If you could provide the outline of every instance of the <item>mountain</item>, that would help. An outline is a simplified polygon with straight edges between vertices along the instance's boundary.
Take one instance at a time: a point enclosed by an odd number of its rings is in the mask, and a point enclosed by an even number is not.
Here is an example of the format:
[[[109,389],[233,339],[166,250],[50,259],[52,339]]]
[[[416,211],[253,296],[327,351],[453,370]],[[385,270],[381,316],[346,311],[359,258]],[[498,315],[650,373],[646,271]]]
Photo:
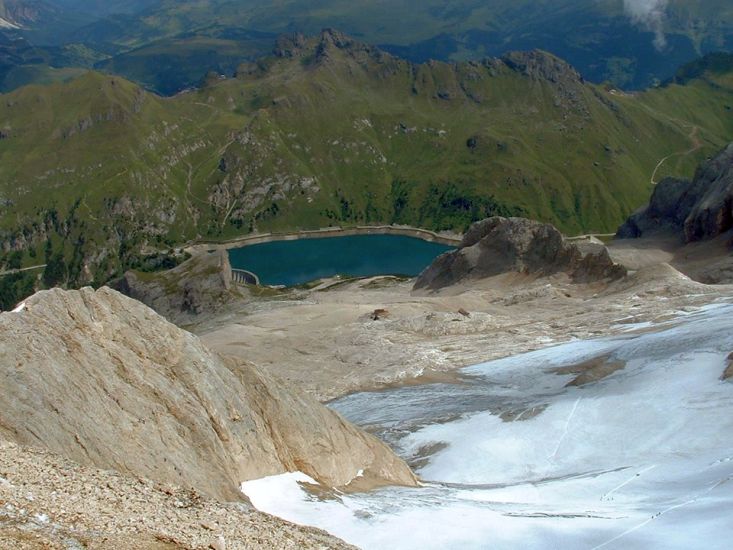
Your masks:
[[[273,56],[239,66],[236,79],[211,75],[202,88],[170,98],[158,97],[123,79],[91,72],[68,83],[23,88],[4,96],[0,108],[0,227],[4,266],[47,264],[46,284],[101,283],[131,267],[147,267],[189,239],[224,239],[250,232],[371,223],[397,223],[463,231],[471,222],[495,215],[528,217],[550,222],[566,233],[610,231],[650,195],[653,180],[691,173],[697,162],[727,143],[733,131],[733,84],[728,73],[710,71],[690,80],[631,95],[586,82],[570,65],[545,52],[514,53],[481,62],[413,64],[329,29],[313,39],[297,35],[279,40]]]
[[[415,62],[430,60],[459,61],[500,55],[513,50],[543,49],[565,59],[578,68],[584,77],[594,82],[611,81],[614,85],[630,89],[643,88],[671,77],[678,66],[710,51],[731,51],[733,47],[733,6],[726,0],[671,0],[667,1],[615,0],[487,0],[433,0],[429,1],[401,0],[387,2],[359,1],[346,3],[335,0],[283,0],[265,3],[254,0],[162,0],[146,4],[141,12],[110,15],[78,30],[77,39],[89,44],[97,43],[114,44],[122,53],[164,40],[179,40],[188,33],[214,38],[208,29],[246,30],[273,33],[317,33],[321,28],[335,26],[358,38]],[[204,67],[197,61],[185,63],[175,81],[198,67],[201,74],[215,65]]]
[[[73,29],[92,23],[95,19],[81,12],[71,9],[66,9],[54,3],[54,0],[0,0],[0,22],[0,28],[7,28],[16,30],[26,38],[37,44],[45,45],[49,44],[62,45],[66,33]]]
[[[264,38],[283,33],[317,34],[322,28],[335,26],[364,41],[380,45],[383,50],[420,64],[431,59],[446,61],[478,60],[517,50],[542,49],[569,61],[587,79],[598,83],[606,81],[624,89],[641,89],[668,80],[679,66],[709,52],[733,50],[733,7],[725,0],[540,0],[432,0],[424,3],[413,0],[344,2],[335,0],[280,0],[274,3],[255,0],[123,0],[109,2],[70,0],[4,0],[0,13],[6,27],[19,18],[23,36],[35,45],[86,49],[85,63],[68,57],[51,64],[55,69],[88,67],[90,59],[98,62],[97,68],[131,79],[157,92],[171,95],[198,84],[209,70],[231,75],[238,61],[253,60],[268,54],[272,45]],[[33,82],[31,74],[17,83]]]
[[[41,447],[83,464],[189,487],[221,502],[243,500],[239,488],[242,481],[298,470],[331,487],[346,486],[359,477],[359,483],[416,485],[416,481],[408,467],[377,439],[353,427],[336,414],[253,365],[219,356],[202,345],[198,338],[174,326],[142,304],[104,287],[97,291],[87,288],[77,291],[50,290],[29,298],[17,312],[0,315],[0,379],[0,437],[22,445]]]
[[[44,2],[39,0],[0,0],[0,27],[19,29],[33,26],[44,18],[48,17],[54,12],[53,8]]]

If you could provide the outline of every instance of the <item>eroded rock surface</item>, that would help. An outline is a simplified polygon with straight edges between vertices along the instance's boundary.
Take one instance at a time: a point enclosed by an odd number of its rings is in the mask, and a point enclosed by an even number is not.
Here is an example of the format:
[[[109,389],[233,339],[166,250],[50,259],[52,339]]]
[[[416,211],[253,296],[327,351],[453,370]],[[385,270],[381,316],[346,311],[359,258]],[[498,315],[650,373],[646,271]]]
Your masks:
[[[207,349],[197,337],[173,325],[142,304],[106,287],[96,291],[87,288],[80,291],[45,290],[28,299],[21,312],[0,314],[0,436],[23,445],[40,446],[84,464],[191,487],[217,499],[242,499],[238,489],[242,481],[290,471],[302,471],[327,486],[343,486],[353,480],[361,470],[372,484],[415,484],[415,479],[408,467],[377,439],[360,431],[331,411],[241,359],[225,358]]]
[[[233,302],[246,297],[246,289],[233,283],[227,252],[221,250],[216,252],[198,254],[175,268],[164,272],[148,273],[129,271],[113,285],[115,289],[145,304],[178,325],[186,325],[208,315],[216,314]]]
[[[662,230],[670,230],[680,234],[686,243],[714,238],[733,229],[733,142],[714,158],[700,166],[692,181],[669,178],[662,180],[656,187],[648,205],[635,213],[618,229],[617,238],[636,238],[649,235]]]
[[[418,278],[413,288],[437,290],[466,280],[486,278],[510,272],[522,273],[540,276],[547,276],[559,273],[567,273],[575,281],[584,283],[606,279],[617,279],[625,275],[625,269],[614,263],[603,245],[579,245],[567,242],[559,231],[551,225],[522,218],[492,217],[472,225],[466,233],[458,250],[441,255]]]

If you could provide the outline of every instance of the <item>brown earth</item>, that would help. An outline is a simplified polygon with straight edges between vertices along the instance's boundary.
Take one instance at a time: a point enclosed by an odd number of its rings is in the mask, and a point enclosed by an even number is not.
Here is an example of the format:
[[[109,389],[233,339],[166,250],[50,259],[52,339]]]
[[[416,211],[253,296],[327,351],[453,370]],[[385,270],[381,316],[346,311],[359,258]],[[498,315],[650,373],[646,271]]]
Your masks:
[[[115,472],[80,466],[75,462],[44,451],[24,448],[12,443],[0,441],[0,549],[66,549],[70,548],[147,550],[200,549],[230,550],[259,548],[298,549],[344,549],[352,547],[317,529],[297,526],[256,511],[244,503],[223,503],[207,498],[196,491],[169,484],[161,484],[142,477],[130,477]]]

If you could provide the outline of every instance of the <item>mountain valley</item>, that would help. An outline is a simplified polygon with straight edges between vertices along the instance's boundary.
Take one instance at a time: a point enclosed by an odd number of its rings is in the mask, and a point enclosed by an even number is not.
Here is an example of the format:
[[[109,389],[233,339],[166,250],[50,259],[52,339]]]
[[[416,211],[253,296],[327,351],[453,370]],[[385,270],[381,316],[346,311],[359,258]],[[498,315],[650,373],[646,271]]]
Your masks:
[[[169,252],[193,240],[218,241],[247,233],[384,223],[417,225],[428,229],[462,231],[472,222],[493,215],[519,215],[551,222],[567,233],[610,232],[647,197],[654,183],[665,176],[685,176],[698,162],[721,147],[733,130],[733,86],[729,64],[718,61],[687,68],[685,81],[633,95],[585,82],[571,66],[545,52],[512,53],[500,59],[452,64],[433,62],[416,66],[330,29],[315,38],[280,38],[274,56],[240,66],[237,78],[212,78],[203,88],[170,98],[158,97],[123,79],[90,72],[67,83],[23,88],[5,96],[0,109],[3,127],[0,131],[0,246],[6,268],[53,265],[49,280],[74,286],[105,282],[129,269],[178,260]]]
[[[728,0],[354,0],[0,0],[0,547],[27,549],[129,548],[133,550],[369,549],[726,549],[733,532],[726,512],[733,503],[733,316],[733,7]]]

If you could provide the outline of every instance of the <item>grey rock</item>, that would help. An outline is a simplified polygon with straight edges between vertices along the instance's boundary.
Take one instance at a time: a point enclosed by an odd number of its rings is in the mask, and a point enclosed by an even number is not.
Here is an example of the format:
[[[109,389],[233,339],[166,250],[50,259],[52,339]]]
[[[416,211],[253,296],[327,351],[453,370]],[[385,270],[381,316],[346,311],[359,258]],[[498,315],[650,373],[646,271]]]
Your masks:
[[[554,83],[565,81],[569,81],[582,82],[582,77],[571,65],[559,58],[545,51],[539,50],[533,50],[531,51],[511,51],[504,55],[501,59],[508,67],[524,75],[537,80],[548,80]]]
[[[217,314],[224,307],[246,297],[247,289],[232,283],[231,267],[226,251],[221,250],[210,254],[200,254],[195,256],[173,269],[164,272],[148,273],[129,271],[111,285],[115,289],[149,306],[172,322],[181,325],[196,322],[205,317]]]
[[[733,229],[733,142],[720,152],[716,157],[700,166],[692,181],[669,178],[661,181],[655,188],[649,204],[633,214],[618,230],[616,238],[636,238],[650,235],[659,231],[671,231],[677,233],[687,243],[714,238]]]
[[[424,288],[435,290],[455,284],[464,280],[485,278],[509,272],[517,272],[545,276],[563,272],[568,274],[577,282],[590,282],[605,279],[616,279],[625,275],[625,269],[612,261],[605,247],[601,245],[593,245],[591,249],[584,252],[579,245],[566,242],[561,233],[551,225],[522,218],[492,217],[473,224],[466,233],[459,248],[440,256],[419,276],[414,288],[418,290]]]
[[[640,209],[629,217],[627,221],[618,229],[616,238],[637,238],[645,234],[661,230],[680,230],[686,217],[690,211],[694,200],[688,192],[690,185],[689,181],[672,178],[666,178],[658,183],[653,192],[649,205]]]

